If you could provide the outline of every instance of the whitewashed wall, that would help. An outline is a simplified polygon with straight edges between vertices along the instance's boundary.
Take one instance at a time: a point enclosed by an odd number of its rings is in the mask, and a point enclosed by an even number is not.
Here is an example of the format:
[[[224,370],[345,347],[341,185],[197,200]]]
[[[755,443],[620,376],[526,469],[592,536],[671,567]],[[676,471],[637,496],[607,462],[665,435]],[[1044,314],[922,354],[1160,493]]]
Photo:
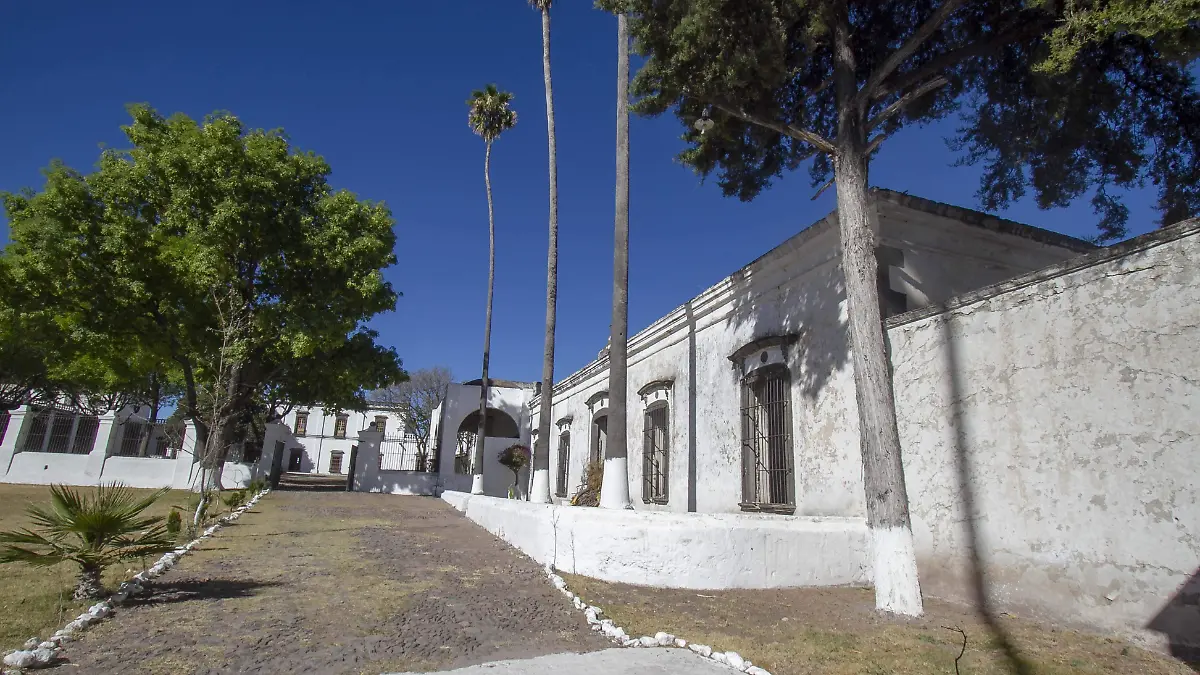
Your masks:
[[[897,407],[923,589],[930,594],[970,600],[967,518],[974,520],[990,592],[1001,607],[1023,609],[1130,633],[1148,627],[1200,564],[1200,394],[1200,229],[1192,222],[1151,234],[1120,247],[954,300],[949,311],[928,310],[894,318],[888,333],[893,353]],[[1200,616],[1194,601],[1170,607],[1167,632],[1183,627],[1200,641]],[[975,512],[965,512],[960,470],[965,470]]]
[[[531,445],[529,402],[533,392],[531,385],[527,387],[503,386],[490,386],[487,407],[499,410],[512,417],[519,431],[519,438],[485,438],[484,465],[484,494],[505,498],[514,476],[509,469],[500,464],[497,458],[499,452],[515,443]],[[436,414],[441,452],[439,471],[442,489],[470,491],[471,475],[455,473],[454,453],[457,446],[457,432],[463,421],[471,414],[478,411],[480,392],[479,386],[454,383],[449,386],[446,398]],[[522,485],[527,481],[528,469],[523,472]]]
[[[836,218],[833,213],[635,335],[629,342],[629,421],[630,493],[637,509],[727,513],[741,510],[740,376],[728,357],[741,347],[764,336],[797,333],[800,342],[789,349],[788,363],[792,376],[792,431],[796,477],[796,514],[815,516],[864,516],[856,405],[846,328],[847,317]],[[892,289],[908,294],[910,306],[919,306],[1072,257],[1091,246],[1056,234],[882,190],[879,197],[881,243],[901,250],[904,260],[888,269]],[[585,404],[592,396],[607,389],[607,359],[603,356],[555,386],[550,453],[552,486],[557,474],[558,429],[553,424],[570,417],[569,496],[579,487],[590,450],[593,411]],[[644,405],[637,392],[649,382],[670,378],[670,497],[666,506],[642,502]],[[536,398],[531,423],[537,427]]]

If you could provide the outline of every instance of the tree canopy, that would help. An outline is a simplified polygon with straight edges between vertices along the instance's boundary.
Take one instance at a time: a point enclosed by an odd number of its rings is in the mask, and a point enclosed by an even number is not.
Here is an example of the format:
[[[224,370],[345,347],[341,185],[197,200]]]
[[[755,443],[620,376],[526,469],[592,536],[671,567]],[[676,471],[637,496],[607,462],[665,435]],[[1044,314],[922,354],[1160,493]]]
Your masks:
[[[214,382],[221,359],[230,367],[228,412],[246,405],[273,383],[351,403],[362,398],[353,392],[381,387],[402,376],[395,351],[378,345],[366,322],[380,313],[394,309],[397,295],[382,273],[395,262],[393,222],[389,209],[328,185],[329,165],[314,153],[295,151],[282,131],[249,130],[230,113],[215,113],[199,123],[179,113],[167,119],[146,105],[130,106],[132,122],[123,129],[132,147],[103,151],[96,171],[85,176],[56,161],[47,170],[44,190],[1,195],[11,223],[11,243],[2,258],[16,289],[16,311],[26,320],[51,319],[99,374],[142,381],[152,372],[168,373],[183,384],[185,414],[201,420],[197,382]]]
[[[682,160],[704,175],[715,173],[725,194],[751,200],[781,174],[809,163],[814,187],[829,181],[841,111],[861,117],[868,153],[877,151],[886,138],[904,126],[961,114],[962,123],[952,142],[965,163],[983,165],[978,198],[986,209],[999,209],[1031,190],[1040,207],[1062,206],[1091,192],[1101,241],[1124,237],[1129,213],[1115,189],[1155,184],[1162,224],[1200,213],[1200,103],[1189,67],[1197,54],[1198,36],[1193,0],[1171,0],[1162,11],[1137,11],[1158,4],[1116,0],[1093,3],[1026,2],[1022,0],[901,0],[886,2],[810,0],[600,0],[605,9],[629,11],[636,49],[649,58],[633,83],[639,113],[654,115],[674,109],[687,129]],[[833,34],[842,21],[848,26],[856,92],[849,106],[840,107],[835,79]],[[711,105],[714,128],[702,135],[692,127]],[[1106,21],[1113,14],[1135,18],[1122,23]]]

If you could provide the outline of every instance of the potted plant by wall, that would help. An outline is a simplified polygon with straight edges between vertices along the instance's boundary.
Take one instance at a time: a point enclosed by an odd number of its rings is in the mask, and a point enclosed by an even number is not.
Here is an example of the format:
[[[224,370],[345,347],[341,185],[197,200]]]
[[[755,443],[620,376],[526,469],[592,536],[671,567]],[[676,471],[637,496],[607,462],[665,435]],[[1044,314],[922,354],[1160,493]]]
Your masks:
[[[514,483],[509,489],[508,498],[524,498],[520,482],[520,471],[530,464],[530,447],[519,444],[513,444],[499,453],[499,462],[511,470],[514,474]]]

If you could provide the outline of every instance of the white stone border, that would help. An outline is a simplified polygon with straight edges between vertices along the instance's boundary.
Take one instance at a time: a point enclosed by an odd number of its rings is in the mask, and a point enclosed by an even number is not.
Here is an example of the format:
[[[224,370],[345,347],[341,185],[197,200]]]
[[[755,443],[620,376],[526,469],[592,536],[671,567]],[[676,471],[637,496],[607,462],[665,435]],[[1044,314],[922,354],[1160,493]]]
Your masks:
[[[175,565],[181,557],[205,540],[211,537],[226,524],[234,521],[272,490],[268,488],[255,495],[244,504],[225,516],[221,516],[197,538],[163,555],[154,565],[121,584],[117,592],[93,606],[44,642],[32,637],[26,642],[23,649],[10,652],[3,657],[3,664],[14,669],[2,671],[4,675],[21,672],[22,670],[42,668],[53,664],[61,655],[64,644],[75,638],[75,634],[85,630],[113,614],[113,605],[123,604],[128,598],[145,593],[144,583],[160,576]]]
[[[611,619],[602,619],[603,611],[598,607],[588,605],[577,595],[568,589],[565,580],[555,572],[551,566],[545,565],[544,570],[552,584],[572,602],[577,609],[583,611],[592,630],[602,632],[609,640],[618,645],[629,648],[646,647],[665,647],[686,648],[702,657],[751,675],[771,675],[768,671],[753,664],[735,652],[719,652],[706,645],[690,643],[669,633],[659,632],[654,635],[635,638],[628,635],[623,628],[616,626]]]

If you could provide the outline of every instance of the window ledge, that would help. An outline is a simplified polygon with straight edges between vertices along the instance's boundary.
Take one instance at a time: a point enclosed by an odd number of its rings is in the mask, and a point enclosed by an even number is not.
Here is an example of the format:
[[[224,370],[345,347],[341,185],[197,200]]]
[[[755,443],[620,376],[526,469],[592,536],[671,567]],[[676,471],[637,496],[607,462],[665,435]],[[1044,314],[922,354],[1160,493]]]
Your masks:
[[[794,515],[795,511],[795,505],[789,504],[753,503],[740,503],[739,505],[742,511],[757,513],[762,513],[778,515]]]
[[[643,498],[642,500],[644,504],[655,504],[665,506],[670,502],[667,498],[663,498],[649,499]]]

